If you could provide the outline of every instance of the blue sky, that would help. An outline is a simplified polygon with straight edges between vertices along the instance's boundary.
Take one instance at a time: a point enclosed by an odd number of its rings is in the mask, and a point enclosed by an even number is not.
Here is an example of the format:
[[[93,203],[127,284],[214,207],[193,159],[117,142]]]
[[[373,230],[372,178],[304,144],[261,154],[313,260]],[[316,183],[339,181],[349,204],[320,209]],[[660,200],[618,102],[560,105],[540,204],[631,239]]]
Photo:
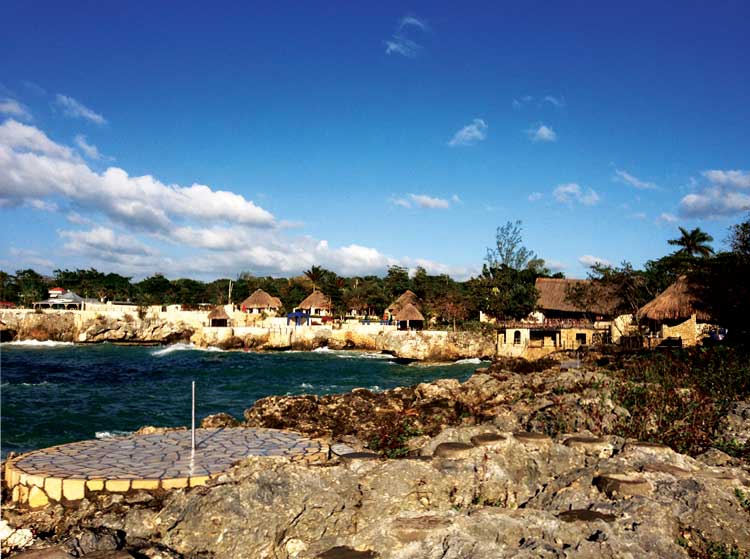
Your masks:
[[[594,1],[454,4],[446,2],[380,3],[331,2],[201,3],[11,2],[5,5],[0,50],[0,268],[10,271],[29,266],[48,273],[57,268],[90,267],[141,277],[159,272],[171,277],[231,277],[241,272],[290,276],[316,263],[346,275],[384,272],[388,265],[418,266],[463,279],[477,272],[497,227],[510,220],[522,219],[526,244],[568,277],[584,277],[591,261],[630,261],[637,265],[666,254],[679,226],[708,230],[721,248],[728,226],[739,221],[750,207],[750,40],[747,28],[750,6],[744,2],[628,3],[622,6]]]

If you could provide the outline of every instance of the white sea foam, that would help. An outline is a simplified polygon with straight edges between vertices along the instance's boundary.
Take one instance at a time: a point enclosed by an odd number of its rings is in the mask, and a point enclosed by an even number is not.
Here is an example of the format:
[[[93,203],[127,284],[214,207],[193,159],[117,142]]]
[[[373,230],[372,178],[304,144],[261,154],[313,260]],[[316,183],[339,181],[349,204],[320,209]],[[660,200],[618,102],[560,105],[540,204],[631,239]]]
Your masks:
[[[454,362],[454,364],[481,364],[482,360],[479,358],[467,358],[465,359],[461,359]]]
[[[378,359],[387,360],[394,359],[392,355],[380,353],[375,353],[355,351],[348,350],[343,352],[337,353],[337,357],[345,359]]]
[[[112,431],[99,431],[95,432],[95,439],[108,439],[117,437],[121,437],[129,435],[133,433],[129,431],[114,430]]]
[[[69,342],[51,341],[24,340],[20,341],[6,342],[2,345],[20,346],[38,348],[47,348],[68,346],[72,346],[75,344],[73,342]]]
[[[193,351],[216,352],[222,352],[222,349],[215,347],[206,347],[206,348],[195,346],[194,344],[176,343],[161,349],[150,352],[152,356],[159,357],[170,354],[174,352],[191,350]]]
[[[315,387],[313,385],[309,383],[304,382],[299,385],[301,389],[302,388],[307,389],[311,389]]]
[[[320,353],[328,353],[332,352],[332,350],[326,346],[322,346],[312,350],[313,352]]]

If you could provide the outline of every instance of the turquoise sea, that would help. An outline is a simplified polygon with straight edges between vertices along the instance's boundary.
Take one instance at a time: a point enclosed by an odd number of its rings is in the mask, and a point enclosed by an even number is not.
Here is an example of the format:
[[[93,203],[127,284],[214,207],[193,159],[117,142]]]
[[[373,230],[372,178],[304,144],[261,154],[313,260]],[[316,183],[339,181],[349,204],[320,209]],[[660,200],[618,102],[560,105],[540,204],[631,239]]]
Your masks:
[[[175,426],[190,424],[191,381],[196,381],[198,419],[217,412],[227,412],[241,419],[244,410],[260,398],[271,395],[323,394],[345,392],[357,387],[380,390],[443,378],[467,379],[477,368],[488,365],[472,360],[442,365],[400,364],[387,355],[349,351],[281,352],[256,353],[197,349],[184,344],[162,347],[99,345],[78,345],[49,342],[4,343],[0,347],[0,390],[2,413],[0,448],[4,457],[10,451],[21,452],[62,443],[130,432],[144,425]]]

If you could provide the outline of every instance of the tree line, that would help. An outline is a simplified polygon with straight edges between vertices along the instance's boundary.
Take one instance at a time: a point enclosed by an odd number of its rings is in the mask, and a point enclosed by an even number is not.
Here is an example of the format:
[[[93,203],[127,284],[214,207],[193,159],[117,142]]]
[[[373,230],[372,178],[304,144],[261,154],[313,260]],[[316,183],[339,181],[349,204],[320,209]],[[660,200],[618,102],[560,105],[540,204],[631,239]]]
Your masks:
[[[45,298],[50,287],[59,286],[85,297],[129,302],[140,305],[180,304],[188,306],[228,304],[230,280],[232,284],[232,301],[237,304],[258,288],[281,299],[284,311],[290,311],[316,288],[331,298],[334,314],[343,317],[352,309],[378,317],[404,291],[411,290],[420,298],[424,317],[453,325],[478,318],[480,310],[501,320],[516,320],[526,317],[535,307],[539,295],[534,286],[538,277],[565,277],[560,273],[553,274],[536,254],[523,245],[521,221],[507,223],[497,229],[494,245],[487,250],[481,272],[467,281],[457,281],[446,274],[432,275],[420,266],[413,275],[403,266],[390,266],[384,276],[371,275],[344,277],[315,264],[298,277],[279,278],[243,272],[233,279],[225,278],[207,282],[186,278],[170,280],[159,273],[134,283],[131,277],[91,269],[55,270],[50,278],[31,269],[19,270],[12,274],[0,271],[0,300],[26,306]],[[568,290],[567,299],[584,312],[604,297],[614,295],[619,313],[632,314],[682,275],[690,276],[707,311],[723,325],[746,331],[745,320],[749,306],[750,220],[749,214],[745,221],[729,228],[729,251],[715,253],[709,244],[714,240],[699,228],[688,230],[680,228],[680,236],[667,242],[677,249],[664,257],[646,262],[642,269],[635,269],[628,261],[616,266],[594,265],[589,276],[594,282]]]

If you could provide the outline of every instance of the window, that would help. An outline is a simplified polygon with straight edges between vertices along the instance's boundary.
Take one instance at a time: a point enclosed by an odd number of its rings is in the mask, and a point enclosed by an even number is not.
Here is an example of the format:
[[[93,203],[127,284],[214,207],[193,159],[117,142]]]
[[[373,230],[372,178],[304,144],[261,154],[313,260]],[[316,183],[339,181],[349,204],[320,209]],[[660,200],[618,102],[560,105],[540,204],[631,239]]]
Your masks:
[[[577,333],[576,336],[576,342],[580,345],[586,345],[586,334],[584,333]]]
[[[515,332],[514,330],[513,341],[514,345],[519,345],[521,342],[521,332],[517,330]]]

